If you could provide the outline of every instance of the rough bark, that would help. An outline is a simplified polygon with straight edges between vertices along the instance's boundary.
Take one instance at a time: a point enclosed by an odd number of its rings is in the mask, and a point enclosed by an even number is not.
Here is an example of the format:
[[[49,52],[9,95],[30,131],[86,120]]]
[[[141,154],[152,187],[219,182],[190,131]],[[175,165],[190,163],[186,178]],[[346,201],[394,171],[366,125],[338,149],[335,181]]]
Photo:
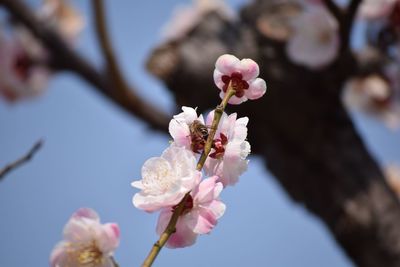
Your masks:
[[[314,214],[324,221],[336,239],[356,265],[369,267],[400,266],[400,206],[397,198],[387,185],[379,167],[366,148],[341,101],[341,88],[346,79],[357,71],[357,63],[350,52],[344,48],[339,59],[326,69],[318,71],[311,71],[305,68],[293,65],[285,56],[283,43],[276,42],[268,39],[257,31],[257,17],[262,14],[261,5],[255,5],[243,9],[241,22],[231,23],[223,19],[216,13],[211,13],[183,39],[165,45],[156,49],[149,61],[148,68],[164,80],[179,105],[198,106],[200,111],[214,107],[218,90],[213,83],[211,75],[216,58],[223,53],[231,53],[241,57],[251,57],[260,63],[261,72],[260,76],[267,81],[268,89],[266,96],[259,100],[243,104],[234,108],[241,116],[250,116],[249,137],[253,153],[264,157],[266,165],[293,199],[303,204]],[[166,65],[161,62],[174,62]]]

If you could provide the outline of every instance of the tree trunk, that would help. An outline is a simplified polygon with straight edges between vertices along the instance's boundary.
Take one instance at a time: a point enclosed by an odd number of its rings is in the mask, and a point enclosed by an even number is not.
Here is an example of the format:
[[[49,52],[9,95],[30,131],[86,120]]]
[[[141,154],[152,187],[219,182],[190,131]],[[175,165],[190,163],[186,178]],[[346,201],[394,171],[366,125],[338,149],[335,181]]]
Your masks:
[[[249,140],[252,145],[252,152],[263,157],[266,165],[293,199],[303,204],[314,214],[324,221],[338,242],[357,266],[388,267],[400,266],[400,207],[397,197],[389,188],[379,167],[365,147],[341,101],[341,88],[348,77],[353,74],[357,68],[357,63],[350,52],[344,52],[335,63],[322,71],[312,71],[302,67],[293,65],[286,57],[283,43],[269,40],[257,31],[257,18],[261,13],[260,8],[255,4],[242,11],[242,21],[233,23],[226,21],[216,13],[211,13],[183,39],[157,48],[147,64],[151,72],[162,78],[175,97],[178,104],[196,107],[201,111],[214,107],[219,90],[214,85],[211,74],[218,56],[224,53],[232,53],[239,57],[250,57],[260,64],[261,72],[260,76],[266,80],[268,87],[266,95],[260,100],[247,102],[233,108],[241,116],[250,116],[249,131]]]

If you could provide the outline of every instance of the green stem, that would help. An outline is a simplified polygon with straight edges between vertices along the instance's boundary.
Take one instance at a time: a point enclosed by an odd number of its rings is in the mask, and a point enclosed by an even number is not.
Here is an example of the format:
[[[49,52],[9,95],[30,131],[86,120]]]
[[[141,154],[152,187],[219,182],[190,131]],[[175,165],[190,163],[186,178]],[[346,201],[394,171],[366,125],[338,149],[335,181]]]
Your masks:
[[[184,205],[190,194],[189,191],[180,202],[177,207],[174,211],[170,220],[165,230],[161,235],[159,239],[153,246],[151,250],[142,265],[142,267],[150,267],[153,263],[159,253],[172,234],[176,231],[176,224],[178,220],[184,209]],[[203,167],[205,162],[211,150],[214,137],[216,133],[219,122],[226,107],[230,98],[235,94],[235,90],[232,87],[230,83],[223,99],[220,104],[216,108],[214,112],[214,116],[213,121],[211,126],[211,130],[209,134],[203,151],[197,164],[196,168],[199,172]]]

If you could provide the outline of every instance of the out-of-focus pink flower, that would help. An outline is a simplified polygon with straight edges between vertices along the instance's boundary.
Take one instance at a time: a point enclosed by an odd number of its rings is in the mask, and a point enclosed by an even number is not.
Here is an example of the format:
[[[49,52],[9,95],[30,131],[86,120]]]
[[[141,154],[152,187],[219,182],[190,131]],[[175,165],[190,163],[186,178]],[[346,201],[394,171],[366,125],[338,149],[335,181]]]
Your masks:
[[[47,56],[45,51],[29,32],[25,28],[16,27],[11,36],[7,36],[2,31],[0,34],[0,57],[2,61],[0,65],[0,94],[7,100],[11,102],[15,101],[19,99],[33,97],[43,92],[46,87],[50,72],[45,66],[38,62],[45,61]]]
[[[73,214],[64,228],[64,240],[57,244],[53,250],[50,257],[50,265],[53,267],[82,267],[86,266],[97,267],[114,267],[113,263],[110,257],[113,255],[114,250],[118,247],[120,234],[118,225],[114,223],[101,224],[98,214],[94,210],[87,208],[81,208]]]
[[[250,152],[250,144],[246,141],[247,133],[247,129],[248,117],[238,118],[236,112],[228,116],[226,113],[223,113],[215,137],[211,153],[210,154],[205,163],[204,168],[205,172],[209,175],[216,175],[220,177],[219,180],[224,186],[233,185],[237,182],[240,175],[247,170],[248,162],[247,157]],[[214,115],[214,111],[211,111],[207,117],[206,125],[211,125]]]
[[[358,12],[358,16],[359,14],[360,18],[369,20],[384,19],[388,16],[393,8],[394,4],[399,1],[397,0],[363,0],[360,6]]]
[[[226,205],[219,200],[219,196],[223,188],[223,185],[217,181],[217,177],[215,176],[203,180],[191,193],[189,198],[186,203],[183,213],[178,219],[176,227],[176,232],[172,234],[167,243],[166,246],[170,248],[177,248],[189,246],[194,244],[198,235],[209,233],[217,223],[217,220],[225,213]],[[174,208],[169,207],[164,209],[160,214],[156,230],[159,235],[165,230],[172,215]]]
[[[392,87],[387,80],[380,76],[375,74],[362,78],[355,78],[347,82],[344,89],[343,100],[345,104],[349,109],[353,109],[363,111],[382,119],[387,126],[393,129],[398,127],[400,123],[400,108],[399,103],[396,103],[395,98],[396,97]]]
[[[293,31],[290,22],[291,18],[298,15],[298,13],[302,11],[302,3],[297,0],[269,0],[263,8],[263,11],[260,15],[256,22],[256,27],[259,32],[264,35],[268,38],[283,42],[287,41],[291,36]]]
[[[336,20],[332,16],[322,5],[311,5],[302,12],[296,17],[292,19],[292,23],[294,31],[286,46],[286,52],[291,61],[298,64],[306,66],[312,69],[317,69],[325,66],[332,62],[337,56],[339,46],[338,27]]]
[[[166,149],[160,157],[154,157],[147,160],[142,167],[142,180],[132,182],[132,186],[142,190],[133,196],[133,203],[136,208],[151,212],[178,204],[181,201],[185,194],[192,190],[200,181],[202,173],[196,170],[196,159],[192,152],[182,147],[172,145]]]
[[[70,1],[66,0],[43,0],[42,7],[39,9],[38,14],[39,18],[43,20],[46,23],[50,24],[55,30],[59,31],[61,35],[68,43],[73,44],[84,27],[85,23],[82,15],[71,5]]]
[[[182,108],[183,112],[173,116],[173,118],[169,124],[169,132],[174,140],[174,144],[178,146],[183,147],[194,152],[199,153],[204,147],[205,142],[203,134],[196,129],[196,125],[204,125],[204,120],[202,115],[198,116],[195,109],[188,107],[183,106]]]
[[[220,96],[223,99],[230,83],[237,93],[229,99],[229,104],[239,104],[248,100],[248,99],[253,100],[262,97],[266,91],[266,84],[264,80],[260,78],[257,78],[259,74],[259,67],[257,63],[251,59],[244,59],[240,60],[234,56],[229,54],[224,54],[217,59],[213,76],[214,76],[214,82],[221,91]]]
[[[173,41],[178,40],[186,36],[197,24],[201,22],[202,18],[208,13],[213,12],[217,12],[221,16],[229,20],[234,19],[235,15],[232,9],[227,6],[223,0],[194,0],[192,5],[178,6],[175,10],[173,16],[171,20],[168,24],[164,26],[163,34],[165,41]]]
[[[390,164],[384,168],[384,173],[388,183],[395,193],[400,197],[400,166],[395,164]]]

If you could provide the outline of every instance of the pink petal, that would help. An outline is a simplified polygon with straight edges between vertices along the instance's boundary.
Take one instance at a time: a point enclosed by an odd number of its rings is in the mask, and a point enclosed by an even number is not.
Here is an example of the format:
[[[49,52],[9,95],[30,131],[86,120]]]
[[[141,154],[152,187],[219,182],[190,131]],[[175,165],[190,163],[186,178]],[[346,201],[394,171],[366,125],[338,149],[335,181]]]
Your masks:
[[[248,81],[256,78],[259,74],[259,67],[257,63],[251,59],[246,58],[241,60],[239,66],[240,72],[242,75],[244,80]]]
[[[186,123],[177,121],[178,120],[172,119],[169,124],[169,132],[177,146],[183,146],[187,147],[190,146],[190,132],[189,127]]]
[[[100,224],[98,220],[94,220],[90,218],[87,218],[87,217],[74,214],[67,223],[64,228],[64,239],[67,241],[75,243],[76,242],[87,242],[92,239],[92,233],[89,229],[94,228],[100,226]]]
[[[79,208],[72,216],[73,218],[78,219],[86,218],[89,219],[99,222],[100,222],[99,216],[96,211],[92,210],[94,209],[86,208]]]
[[[199,185],[194,192],[194,199],[195,203],[203,203],[210,202],[215,199],[214,198],[214,189],[216,184],[217,176],[212,176],[212,177],[204,179]]]
[[[230,75],[234,72],[238,71],[238,65],[240,64],[240,60],[236,57],[232,55],[228,54],[224,54],[218,58],[215,64],[216,69],[220,72],[226,75]]]
[[[235,96],[233,96],[229,99],[228,103],[230,104],[237,105],[247,101],[247,98],[245,94],[243,97],[239,98]],[[221,94],[220,95],[221,97]]]
[[[208,157],[204,166],[204,169],[207,175],[214,176],[212,175],[221,176],[222,174],[222,168],[223,164],[222,160],[219,160]]]
[[[172,234],[167,243],[166,246],[170,248],[179,248],[189,246],[194,244],[197,238],[197,234],[196,234],[188,227],[184,218],[185,216],[179,218],[176,227],[176,233]],[[161,235],[167,226],[170,219],[172,215],[171,209],[164,209],[160,214],[157,225],[156,230],[157,234]]]
[[[223,184],[219,182],[218,181],[215,185],[214,192],[214,201],[216,198],[217,200],[219,196],[223,189]],[[219,177],[218,176],[214,176],[216,177],[216,180],[217,182]]]
[[[222,202],[218,200],[214,200],[216,201],[211,202],[207,208],[211,210],[214,214],[216,218],[217,219],[221,218],[225,212],[226,209],[226,205]],[[222,183],[218,183],[221,184],[221,189],[222,187]]]
[[[259,78],[257,78],[249,85],[249,89],[245,91],[245,94],[247,98],[253,100],[257,99],[261,97],[265,94],[267,88],[266,83],[263,79]]]
[[[248,117],[244,117],[236,120],[234,128],[234,133],[232,137],[233,139],[243,141],[247,138],[247,125],[249,120]]]
[[[182,109],[184,114],[185,120],[185,121],[187,124],[191,124],[192,122],[198,118],[196,110],[190,107],[183,106]]]
[[[247,169],[248,165],[248,160],[241,160],[234,165],[228,164],[224,164],[223,169],[223,174],[219,182],[222,182],[225,187],[229,185],[235,185],[238,181],[240,175],[244,173]]]
[[[215,83],[218,88],[222,90],[225,84],[222,80],[222,76],[225,75],[219,71],[216,68],[213,73],[213,78]]]
[[[211,210],[203,208],[197,208],[199,209],[193,211],[189,214],[184,217],[186,217],[188,221],[187,222],[189,227],[194,233],[201,234],[206,234],[210,232],[214,227],[217,223],[217,220],[215,215]]]
[[[172,215],[171,208],[164,208],[160,213],[157,224],[156,228],[156,232],[159,236],[160,235],[163,233],[167,226]]]
[[[172,206],[178,204],[183,197],[186,192],[179,192],[181,191],[175,192],[178,190],[174,189],[173,189],[171,193],[162,195],[163,196],[154,196],[146,194],[142,192],[136,193],[133,198],[132,201],[134,206],[139,209],[143,210],[150,213],[159,210],[168,206]],[[190,188],[189,190],[186,191],[190,191]]]
[[[118,224],[114,223],[109,223],[102,225],[101,230],[102,230],[97,239],[98,244],[101,251],[106,255],[113,252],[118,246],[120,241],[120,232]]]
[[[67,255],[67,251],[66,249],[65,242],[61,241],[63,242],[59,242],[53,249],[50,256],[50,266],[54,267],[59,266],[60,266],[60,264]]]

